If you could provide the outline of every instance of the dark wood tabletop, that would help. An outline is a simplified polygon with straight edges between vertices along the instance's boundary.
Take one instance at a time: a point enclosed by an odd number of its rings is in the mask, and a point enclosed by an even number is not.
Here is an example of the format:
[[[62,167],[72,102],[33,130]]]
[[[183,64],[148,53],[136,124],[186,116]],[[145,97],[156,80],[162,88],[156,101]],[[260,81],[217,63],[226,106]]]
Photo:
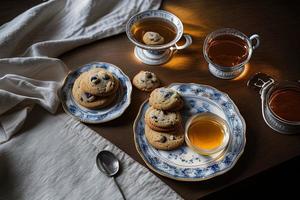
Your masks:
[[[232,170],[221,176],[202,182],[180,182],[156,175],[186,199],[197,199],[253,176],[277,165],[300,155],[300,135],[284,135],[277,133],[267,126],[262,117],[260,98],[258,94],[247,87],[246,83],[250,76],[257,72],[264,72],[279,80],[300,80],[299,57],[300,53],[299,42],[300,31],[299,6],[289,1],[263,1],[255,0],[249,1],[227,0],[210,1],[200,0],[164,0],[161,8],[175,14],[183,21],[185,32],[193,36],[193,43],[188,49],[178,52],[169,63],[159,66],[148,66],[138,61],[134,56],[133,51],[134,45],[130,42],[125,34],[114,36],[76,49],[61,56],[61,58],[69,68],[74,69],[92,61],[103,61],[112,63],[118,66],[131,78],[141,70],[148,70],[156,73],[165,85],[176,82],[190,82],[210,85],[228,94],[238,107],[246,122],[247,127],[246,136],[247,142],[244,153]],[[207,64],[203,56],[202,47],[205,36],[214,30],[226,27],[235,28],[249,36],[256,33],[260,35],[261,43],[254,53],[242,76],[234,80],[222,80],[214,77],[209,73]],[[131,104],[124,114],[119,118],[107,123],[96,125],[87,125],[106,138],[130,155],[134,159],[145,166],[144,162],[135,149],[132,126],[141,104],[150,95],[134,88],[133,91]],[[1,3],[0,18],[1,24],[11,19],[21,12],[42,1],[32,0],[24,1],[8,0]],[[10,2],[19,2],[14,4]]]

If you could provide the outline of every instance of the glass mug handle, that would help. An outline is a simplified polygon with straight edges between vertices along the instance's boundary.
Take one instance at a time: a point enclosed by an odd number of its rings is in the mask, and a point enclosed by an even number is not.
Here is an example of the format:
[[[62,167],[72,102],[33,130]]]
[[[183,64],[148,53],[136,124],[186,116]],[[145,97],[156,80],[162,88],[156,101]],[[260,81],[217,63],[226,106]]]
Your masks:
[[[184,49],[191,45],[192,43],[192,37],[190,35],[186,34],[183,35],[183,36],[185,39],[185,43],[186,44],[180,45],[175,44],[175,47],[172,47],[169,49],[174,50],[179,50]]]
[[[250,36],[251,45],[252,45],[252,49],[254,50],[260,45],[260,41],[259,38],[260,38],[258,34],[253,34],[255,35]],[[253,45],[254,43],[254,39],[256,41],[255,44],[256,45]]]
[[[259,72],[258,72],[249,79],[247,83],[247,86],[257,91],[261,94],[265,87],[271,85],[269,84],[273,84],[275,82],[273,78],[270,76],[266,74]]]

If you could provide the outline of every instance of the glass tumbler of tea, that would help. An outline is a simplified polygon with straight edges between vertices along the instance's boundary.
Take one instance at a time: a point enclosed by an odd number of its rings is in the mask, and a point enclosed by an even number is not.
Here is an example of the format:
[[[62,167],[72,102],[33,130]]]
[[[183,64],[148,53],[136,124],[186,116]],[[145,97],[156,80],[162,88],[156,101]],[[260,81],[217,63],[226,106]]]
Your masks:
[[[215,76],[222,79],[232,79],[237,77],[244,71],[245,65],[250,59],[254,50],[260,45],[259,35],[255,34],[249,37],[248,37],[243,33],[237,30],[230,28],[224,28],[215,31],[209,34],[204,41],[203,52],[205,58],[208,63],[209,71]]]
[[[280,133],[287,134],[291,134],[300,133],[300,83],[292,81],[275,81],[272,77],[267,75],[263,73],[258,73],[251,77],[247,84],[250,87],[254,89],[260,93],[262,105],[262,114],[265,121],[269,127],[276,131]]]

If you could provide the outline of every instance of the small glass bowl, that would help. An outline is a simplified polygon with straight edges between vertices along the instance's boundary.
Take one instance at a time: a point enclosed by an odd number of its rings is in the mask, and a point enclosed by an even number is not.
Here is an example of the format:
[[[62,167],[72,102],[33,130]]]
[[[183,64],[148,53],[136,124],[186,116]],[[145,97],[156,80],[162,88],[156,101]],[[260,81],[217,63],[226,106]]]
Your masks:
[[[203,112],[205,113],[201,113],[191,116],[187,121],[187,122],[185,126],[185,140],[187,145],[193,150],[198,153],[202,155],[206,155],[206,156],[217,153],[223,151],[228,146],[230,139],[230,131],[228,123],[223,119],[217,115],[209,112]],[[222,125],[223,131],[224,134],[223,139],[220,145],[216,147],[211,149],[199,148],[199,146],[196,146],[190,141],[188,132],[191,125],[195,122],[202,119],[199,119],[204,117],[209,118],[210,118]]]

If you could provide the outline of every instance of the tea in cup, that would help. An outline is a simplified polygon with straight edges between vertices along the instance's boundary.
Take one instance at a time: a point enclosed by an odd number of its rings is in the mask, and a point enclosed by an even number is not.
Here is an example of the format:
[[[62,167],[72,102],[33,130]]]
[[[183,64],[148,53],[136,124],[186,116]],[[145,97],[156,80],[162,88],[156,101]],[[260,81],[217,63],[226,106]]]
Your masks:
[[[186,48],[192,44],[192,38],[188,35],[183,33],[183,25],[179,18],[173,14],[163,10],[150,10],[137,14],[130,18],[126,26],[126,33],[129,39],[132,43],[136,45],[134,51],[136,57],[142,62],[149,65],[159,65],[165,63],[170,60],[174,52],[178,50]],[[185,43],[181,46],[177,45],[177,42],[181,39],[182,35],[185,39]]]
[[[291,81],[276,81],[271,77],[263,73],[258,73],[251,77],[247,84],[250,87],[254,89],[259,92],[261,97],[262,103],[262,114],[265,121],[269,127],[276,131],[280,133],[287,134],[300,133],[300,83]]]
[[[204,42],[203,51],[204,56],[209,65],[209,71],[215,76],[219,78],[226,79],[232,79],[238,76],[242,73],[244,69],[244,65],[250,60],[253,50],[257,48],[260,43],[258,34],[251,35],[249,39],[246,35],[239,31],[231,28],[225,28],[213,32],[209,34],[206,38]]]

